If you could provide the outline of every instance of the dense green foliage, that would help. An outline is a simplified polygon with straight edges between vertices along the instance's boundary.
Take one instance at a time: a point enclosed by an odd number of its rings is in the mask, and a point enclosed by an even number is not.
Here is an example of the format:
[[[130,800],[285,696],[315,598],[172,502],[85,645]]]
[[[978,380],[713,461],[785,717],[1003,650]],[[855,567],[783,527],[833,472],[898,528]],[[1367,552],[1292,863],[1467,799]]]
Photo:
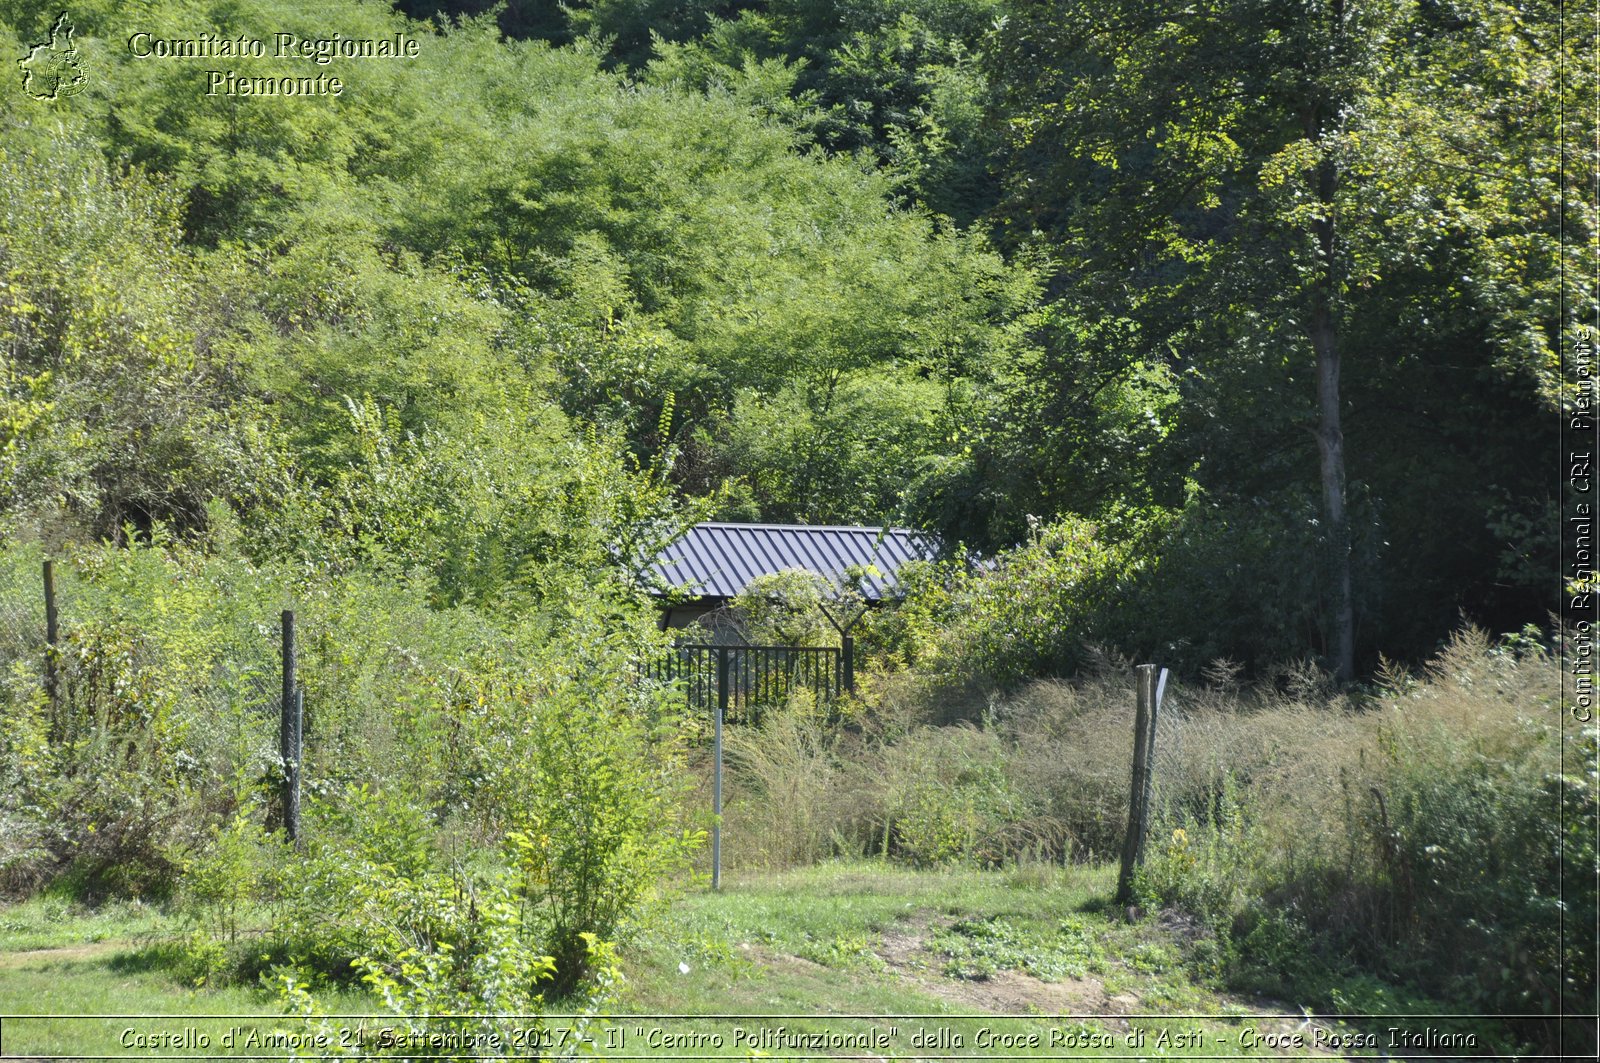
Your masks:
[[[633,930],[668,874],[682,867],[698,836],[680,809],[680,705],[637,677],[636,662],[660,650],[659,635],[644,610],[607,607],[605,589],[568,579],[560,623],[532,608],[512,621],[465,604],[442,609],[430,604],[425,577],[407,585],[355,574],[333,579],[279,564],[256,566],[162,542],[149,546],[82,548],[56,572],[63,627],[54,700],[41,683],[42,631],[37,549],[8,550],[1,599],[7,622],[6,726],[1,734],[0,886],[13,893],[53,882],[85,897],[180,895],[218,940],[198,943],[193,963],[201,978],[253,971],[275,964],[349,980],[358,969],[414,993],[460,991],[449,1010],[483,1011],[577,991],[612,942]],[[280,821],[278,607],[298,612],[300,680],[305,692],[304,837],[299,851],[262,831]],[[270,911],[266,938],[235,942],[240,912]],[[502,999],[471,999],[488,986],[469,973],[513,961],[527,961],[501,972]]]
[[[593,990],[695,845],[676,719],[640,666],[665,646],[633,569],[697,518],[911,525],[941,534],[945,557],[903,572],[906,602],[860,619],[861,689],[833,729],[802,704],[729,745],[744,784],[775,799],[762,842],[778,864],[843,849],[930,865],[1105,854],[1117,845],[1126,735],[1071,696],[1038,708],[1039,677],[1081,675],[1123,654],[1157,659],[1191,678],[1224,658],[1289,688],[1319,660],[1343,678],[1432,656],[1465,614],[1501,632],[1544,621],[1556,604],[1553,480],[1538,469],[1577,393],[1558,352],[1596,308],[1579,255],[1593,241],[1591,13],[1489,0],[1210,0],[1165,13],[1125,0],[584,0],[562,5],[474,0],[183,0],[157,5],[81,0],[70,12],[83,83],[53,102],[0,79],[0,889],[176,896],[207,928],[191,947],[196,978],[265,974],[308,1010],[320,979],[359,977],[406,1010],[525,1012]],[[1308,729],[1343,734],[1347,779],[1304,771],[1305,789],[1350,796],[1324,837],[1272,785],[1287,739],[1197,783],[1144,888],[1202,918],[1227,976],[1288,979],[1262,962],[1299,942],[1473,1007],[1547,1011],[1592,989],[1593,956],[1559,956],[1551,895],[1567,875],[1546,811],[1593,822],[1593,780],[1561,773],[1550,729],[1509,698],[1467,696],[1440,671],[1367,704],[1367,737],[1342,706]],[[287,606],[302,616],[309,739],[304,853],[256,833],[276,816],[272,624]],[[815,643],[834,638],[815,580],[787,573],[739,602],[749,633]],[[270,55],[274,35],[417,40],[415,58],[312,61]],[[337,75],[341,95],[208,95],[214,67],[250,77]],[[135,36],[267,40],[263,58],[155,58],[129,47]],[[1550,670],[1538,652],[1482,649],[1453,663],[1497,689]],[[0,53],[49,39],[59,13],[25,0],[0,0]],[[37,571],[55,557],[66,609],[47,698]],[[1444,688],[1475,713],[1457,733],[1411,705]],[[265,924],[261,947],[233,942],[242,912]],[[1091,770],[1061,752],[1080,739],[1106,752]],[[1567,959],[1569,985],[1529,976]],[[1577,831],[1568,854],[1592,862],[1592,836]]]
[[[1561,264],[1595,223],[1557,166],[1559,91],[1579,100],[1586,75],[1574,52],[1563,82],[1555,14],[1481,0],[1451,5],[1206,5],[1165,18],[1064,0],[726,3],[592,1],[555,11],[514,3],[490,18],[478,2],[399,5],[428,23],[355,0],[313,13],[271,0],[219,6],[194,0],[147,12],[108,2],[75,8],[76,43],[93,77],[75,97],[47,106],[6,89],[5,508],[28,526],[202,530],[212,498],[243,515],[251,551],[400,557],[433,568],[442,601],[537,584],[551,531],[538,525],[556,494],[594,498],[588,461],[640,475],[727,518],[921,524],[983,551],[1021,544],[1029,518],[1093,520],[1108,547],[1139,556],[1141,583],[1106,629],[1128,649],[1194,668],[1221,654],[1262,666],[1311,651],[1336,659],[1346,570],[1361,659],[1426,655],[1463,612],[1509,630],[1549,609],[1549,497],[1522,458],[1554,434],[1564,393],[1552,351],[1591,297]],[[329,32],[351,37],[418,36],[417,59],[291,65],[340,76],[342,97],[207,97],[203,60],[136,58],[126,38]],[[1332,351],[1341,363],[1342,465],[1318,471],[1317,373]],[[51,19],[28,4],[0,7],[15,42],[39,41]],[[243,76],[287,72],[271,58],[229,60]],[[1155,607],[1167,615],[1158,636],[1129,619]]]

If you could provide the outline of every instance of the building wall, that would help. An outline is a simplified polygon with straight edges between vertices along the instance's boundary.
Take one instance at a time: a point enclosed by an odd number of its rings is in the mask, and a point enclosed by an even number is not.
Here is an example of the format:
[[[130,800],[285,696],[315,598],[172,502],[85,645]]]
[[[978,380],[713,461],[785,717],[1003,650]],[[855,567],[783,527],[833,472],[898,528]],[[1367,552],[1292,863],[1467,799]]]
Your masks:
[[[662,625],[664,629],[681,629],[689,626],[702,617],[721,607],[722,603],[718,602],[698,602],[668,606],[663,609],[664,621]]]

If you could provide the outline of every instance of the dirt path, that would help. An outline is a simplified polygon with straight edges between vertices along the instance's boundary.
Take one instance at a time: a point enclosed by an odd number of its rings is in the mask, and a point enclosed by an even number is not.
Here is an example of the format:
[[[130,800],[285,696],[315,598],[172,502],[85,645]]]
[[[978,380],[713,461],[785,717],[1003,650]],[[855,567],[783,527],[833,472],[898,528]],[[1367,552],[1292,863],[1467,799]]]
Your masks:
[[[918,989],[966,1011],[1026,1015],[1082,1016],[1121,1034],[1132,1027],[1127,1017],[1159,1013],[1165,1009],[1149,1005],[1133,992],[1112,993],[1093,975],[1050,982],[1016,970],[1001,970],[981,979],[950,978],[940,973],[941,958],[928,947],[932,934],[953,921],[935,918],[931,912],[919,912],[891,927],[883,934],[878,953],[895,976],[914,982]],[[1299,1010],[1284,1002],[1265,999],[1248,1000],[1228,995],[1218,995],[1219,1008],[1237,1008],[1243,1016],[1262,1013],[1280,1016]],[[1251,1024],[1258,1030],[1282,1035],[1305,1030],[1313,1018],[1308,1015],[1303,1019],[1284,1018],[1256,1019]],[[1308,1048],[1307,1056],[1328,1058],[1334,1053]]]
[[[938,970],[939,958],[926,947],[932,932],[950,921],[936,921],[931,913],[920,912],[908,919],[900,921],[884,933],[878,953],[895,975],[914,982],[920,990],[970,1011],[1003,1014],[1104,1015],[1127,1013],[1138,1001],[1129,995],[1108,996],[1102,981],[1092,976],[1049,982],[1015,970],[1000,970],[982,979],[960,979],[943,976]]]

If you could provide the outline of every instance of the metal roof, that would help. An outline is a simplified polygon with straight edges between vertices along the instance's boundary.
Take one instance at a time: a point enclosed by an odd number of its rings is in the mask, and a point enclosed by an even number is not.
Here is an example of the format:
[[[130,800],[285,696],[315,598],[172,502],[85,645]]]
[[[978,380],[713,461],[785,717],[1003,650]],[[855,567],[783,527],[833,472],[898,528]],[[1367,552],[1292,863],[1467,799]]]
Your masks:
[[[849,565],[874,565],[881,575],[865,577],[860,586],[866,599],[876,601],[894,594],[898,569],[908,560],[931,560],[937,552],[938,541],[926,533],[905,529],[827,526],[722,523],[709,522],[695,525],[682,537],[661,551],[650,565],[650,572],[669,586],[710,598],[733,598],[755,577],[794,568],[807,569],[840,584]]]

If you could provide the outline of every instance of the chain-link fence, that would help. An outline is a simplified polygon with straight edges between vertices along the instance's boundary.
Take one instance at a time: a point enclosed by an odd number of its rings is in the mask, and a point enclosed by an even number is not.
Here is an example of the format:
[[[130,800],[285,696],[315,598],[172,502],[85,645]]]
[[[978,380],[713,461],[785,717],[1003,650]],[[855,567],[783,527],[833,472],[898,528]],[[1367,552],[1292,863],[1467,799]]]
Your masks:
[[[45,599],[41,571],[35,570],[30,573],[18,566],[0,567],[0,661],[5,667],[8,678],[19,667],[43,689],[46,637]]]
[[[25,890],[71,865],[108,888],[139,891],[142,880],[167,881],[171,866],[196,839],[183,836],[220,817],[240,812],[259,815],[265,827],[282,811],[264,807],[261,797],[281,790],[286,771],[279,744],[282,673],[279,623],[265,606],[259,620],[241,619],[236,611],[173,610],[165,615],[162,599],[124,595],[114,580],[101,584],[67,563],[55,565],[12,553],[0,567],[0,777],[0,889]]]

